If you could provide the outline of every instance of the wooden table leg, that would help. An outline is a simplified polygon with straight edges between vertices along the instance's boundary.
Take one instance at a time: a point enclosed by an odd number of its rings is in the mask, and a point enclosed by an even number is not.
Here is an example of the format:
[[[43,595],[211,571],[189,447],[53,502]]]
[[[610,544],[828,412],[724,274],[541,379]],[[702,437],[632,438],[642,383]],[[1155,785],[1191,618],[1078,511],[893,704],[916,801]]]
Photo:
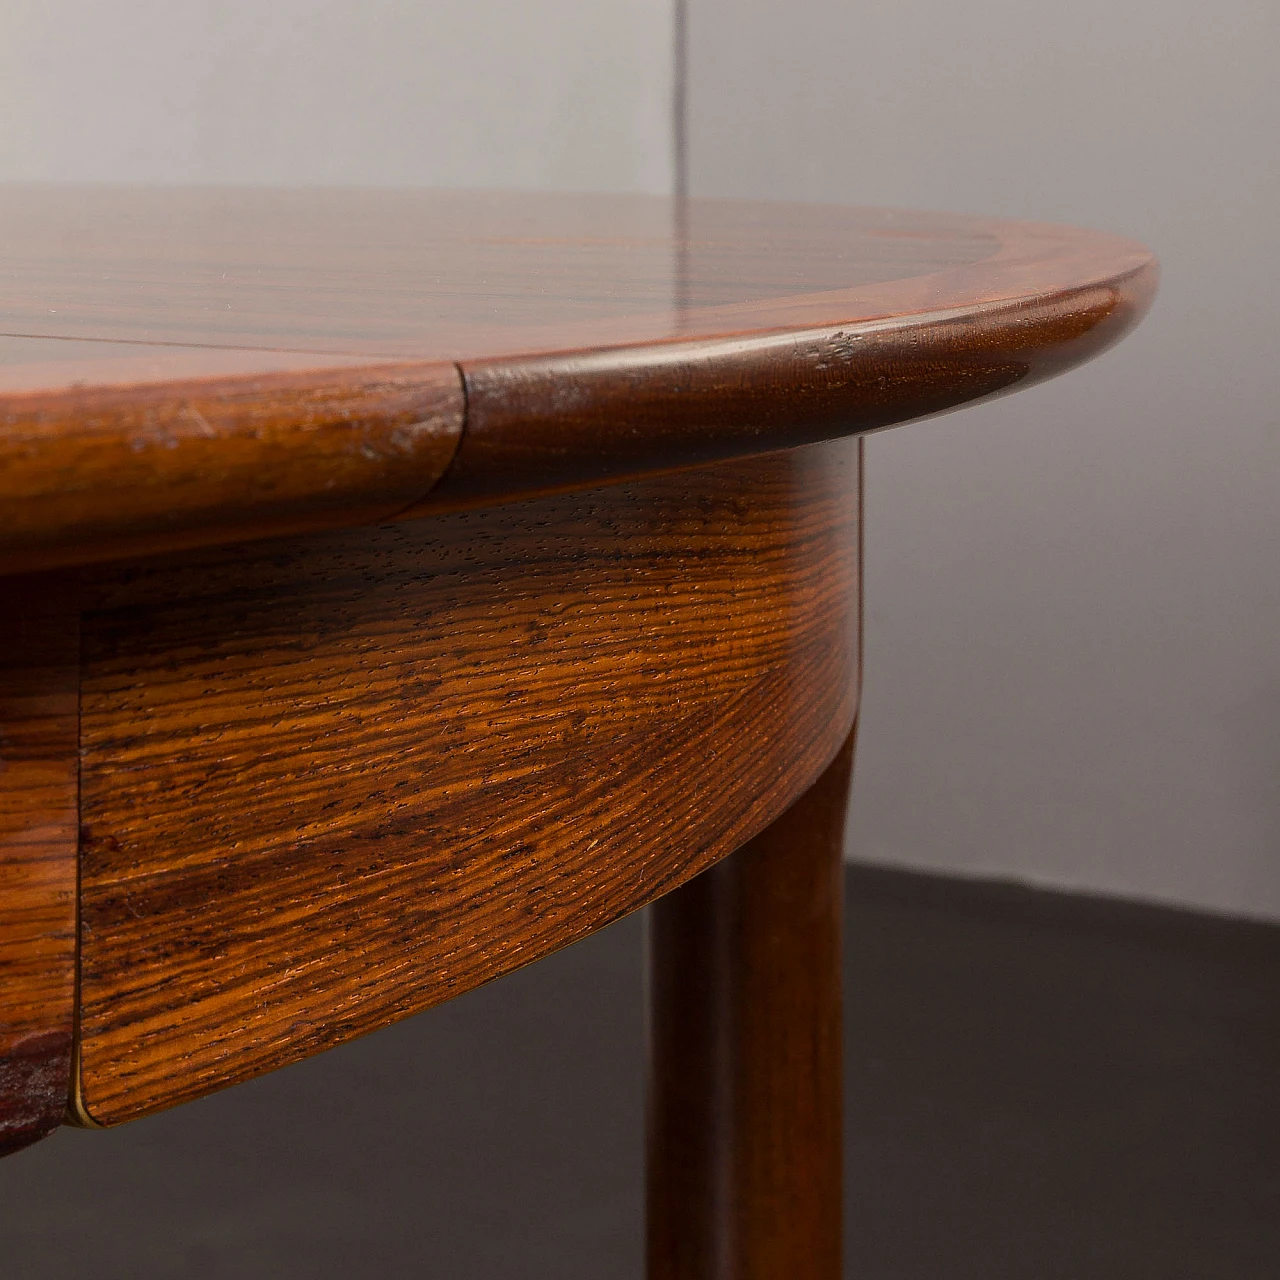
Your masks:
[[[735,854],[652,906],[649,925],[648,1280],[838,1280],[841,1268],[841,989],[842,839],[854,742],[853,733],[820,779],[774,823]]]

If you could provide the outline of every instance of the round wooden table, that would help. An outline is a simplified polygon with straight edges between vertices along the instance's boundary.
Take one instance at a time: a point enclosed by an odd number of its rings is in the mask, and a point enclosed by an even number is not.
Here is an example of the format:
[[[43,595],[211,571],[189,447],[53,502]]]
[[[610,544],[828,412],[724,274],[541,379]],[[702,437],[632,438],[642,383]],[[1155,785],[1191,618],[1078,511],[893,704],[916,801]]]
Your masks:
[[[840,1257],[840,856],[860,674],[860,435],[1027,385],[1083,361],[1123,336],[1150,303],[1157,268],[1141,245],[1065,227],[905,212],[632,197],[57,187],[0,191],[0,761],[0,1148],[19,1149],[61,1123],[110,1126],[252,1077],[446,1000],[650,904],[649,1266],[651,1278],[837,1277]]]

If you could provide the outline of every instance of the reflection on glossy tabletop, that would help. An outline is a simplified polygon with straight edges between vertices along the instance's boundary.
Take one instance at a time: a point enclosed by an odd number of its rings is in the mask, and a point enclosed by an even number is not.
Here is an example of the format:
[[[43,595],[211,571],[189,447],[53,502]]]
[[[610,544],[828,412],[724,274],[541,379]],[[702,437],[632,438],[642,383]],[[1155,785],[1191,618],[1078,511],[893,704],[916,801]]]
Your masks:
[[[36,187],[0,189],[0,408],[0,495],[10,516],[0,534],[0,570],[38,568],[509,500],[871,430],[1028,384],[1084,360],[1120,337],[1145,309],[1155,283],[1155,263],[1141,245],[1098,233],[990,219],[857,209],[649,198],[399,192]]]
[[[678,205],[661,197],[342,190],[86,187],[0,188],[0,270],[6,283],[2,331],[14,341],[39,337],[402,359],[470,360],[834,324],[1071,291],[1141,272],[1151,261],[1143,247],[1116,237],[1043,224],[906,211],[707,200]],[[37,358],[30,344],[17,357]]]

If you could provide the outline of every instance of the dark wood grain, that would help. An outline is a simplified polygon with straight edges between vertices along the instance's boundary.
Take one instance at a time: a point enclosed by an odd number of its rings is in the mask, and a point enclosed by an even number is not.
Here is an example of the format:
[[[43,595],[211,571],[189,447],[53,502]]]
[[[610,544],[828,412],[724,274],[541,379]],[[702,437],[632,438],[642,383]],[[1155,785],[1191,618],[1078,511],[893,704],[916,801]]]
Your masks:
[[[78,690],[78,616],[64,584],[53,582],[0,580],[0,1156],[42,1138],[61,1121],[67,1103],[72,1049],[75,966]]]
[[[858,653],[858,442],[842,441],[600,490],[422,521],[147,561],[87,579],[82,697],[81,1106],[96,1122],[115,1123],[276,1067],[459,993],[578,938],[665,892],[741,844],[780,812],[826,765],[854,718]]]
[[[655,198],[349,191],[252,191],[57,187],[0,190],[0,472],[23,519],[0,538],[1,571],[384,518],[410,506],[414,515],[568,489],[879,428],[1021,386],[1084,360],[1121,336],[1149,305],[1157,271],[1146,249],[1115,237],[1059,227],[960,216],[724,201],[673,202]],[[443,483],[419,505],[456,441],[459,406],[441,384],[430,431],[404,446],[404,387],[382,400],[351,389],[381,376],[367,366],[389,360],[460,366],[470,397],[461,447]],[[301,418],[262,382],[275,374],[309,405]],[[272,419],[265,438],[253,434],[254,413]]]
[[[648,1277],[652,1280],[838,1280],[841,1274],[841,947],[843,834],[854,742],[853,732],[815,785],[744,848],[654,904],[649,921]]]
[[[15,395],[5,402],[0,487],[4,518],[0,541],[0,571],[115,559],[160,548],[175,549],[392,517],[426,493],[452,459],[463,425],[463,393],[455,366],[437,364],[263,375]]]

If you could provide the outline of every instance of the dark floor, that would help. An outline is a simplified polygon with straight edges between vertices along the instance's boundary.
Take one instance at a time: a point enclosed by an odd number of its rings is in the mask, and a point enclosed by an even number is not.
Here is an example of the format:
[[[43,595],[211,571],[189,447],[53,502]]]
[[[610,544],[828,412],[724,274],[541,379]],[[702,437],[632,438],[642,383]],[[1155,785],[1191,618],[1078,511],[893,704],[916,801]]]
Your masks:
[[[1280,929],[995,886],[860,869],[849,874],[847,1271],[861,1280],[1141,1280],[1160,1278],[1280,1279]],[[635,919],[499,983],[362,1041],[207,1100],[106,1134],[69,1131],[0,1164],[0,1274],[15,1280],[304,1277],[591,1278],[641,1275],[641,1101],[640,922]]]

